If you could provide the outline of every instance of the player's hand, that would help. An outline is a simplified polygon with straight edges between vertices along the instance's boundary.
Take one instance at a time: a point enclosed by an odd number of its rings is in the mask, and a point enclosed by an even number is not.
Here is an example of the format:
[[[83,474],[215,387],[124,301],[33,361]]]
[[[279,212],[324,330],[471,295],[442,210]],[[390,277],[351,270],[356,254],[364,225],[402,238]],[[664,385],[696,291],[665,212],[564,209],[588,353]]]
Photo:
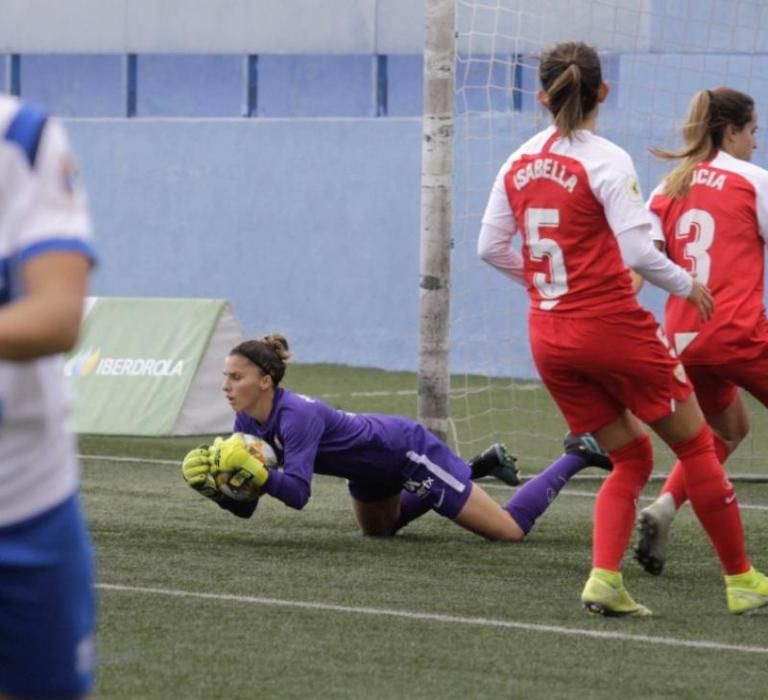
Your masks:
[[[182,463],[182,473],[185,480],[188,485],[206,497],[216,500],[221,495],[216,486],[211,470],[212,465],[210,448],[206,446],[202,446],[187,453]]]
[[[269,476],[269,470],[261,461],[252,455],[241,433],[235,433],[212,449],[212,472],[214,476],[222,472],[232,472],[228,483],[234,488],[241,488],[246,482],[251,481],[259,487],[263,486]]]
[[[700,321],[707,321],[712,317],[714,310],[714,299],[712,294],[706,286],[694,279],[692,289],[687,299],[691,303],[697,308]]]

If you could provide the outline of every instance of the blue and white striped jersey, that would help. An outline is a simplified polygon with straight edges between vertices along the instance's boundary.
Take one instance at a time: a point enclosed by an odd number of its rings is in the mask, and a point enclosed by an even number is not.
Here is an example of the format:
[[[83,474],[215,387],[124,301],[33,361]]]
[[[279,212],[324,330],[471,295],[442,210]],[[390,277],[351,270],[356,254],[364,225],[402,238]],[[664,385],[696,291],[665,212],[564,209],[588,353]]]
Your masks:
[[[64,129],[56,120],[12,97],[0,96],[0,309],[24,296],[21,271],[30,260],[47,252],[64,250],[79,252],[93,261],[94,255],[91,240],[91,221],[85,196],[77,182],[74,164]],[[75,441],[71,424],[71,399],[63,372],[63,356],[56,355],[23,362],[0,361],[0,523],[0,527],[31,517],[64,500],[76,490],[79,478]]]

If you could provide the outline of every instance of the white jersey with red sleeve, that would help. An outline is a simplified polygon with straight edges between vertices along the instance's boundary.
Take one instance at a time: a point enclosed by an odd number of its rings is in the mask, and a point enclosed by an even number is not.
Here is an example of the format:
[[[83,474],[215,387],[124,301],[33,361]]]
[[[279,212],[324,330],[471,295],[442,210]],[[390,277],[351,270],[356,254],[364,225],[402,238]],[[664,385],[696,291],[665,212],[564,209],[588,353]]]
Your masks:
[[[65,251],[82,255],[92,262],[95,258],[91,242],[91,221],[85,197],[74,176],[74,167],[65,131],[59,123],[38,110],[11,97],[0,97],[0,309],[24,296],[23,270],[28,261],[52,251]],[[0,361],[0,527],[31,517],[63,501],[77,489],[79,469],[71,423],[71,396],[64,375],[63,355],[53,355],[23,362]]]
[[[522,255],[524,276],[531,301],[531,313],[555,312],[577,317],[593,317],[638,307],[627,268],[622,258],[616,235],[637,227],[650,227],[650,216],[645,209],[632,160],[623,149],[589,131],[579,130],[569,139],[562,138],[553,126],[534,136],[509,157],[498,173],[483,218],[483,224],[495,233],[490,257],[499,261],[497,266],[512,277],[516,276],[512,261],[504,271],[504,250],[511,250],[512,239],[519,230],[523,236]]]
[[[685,197],[676,200],[663,194],[663,181],[649,197],[648,208],[658,219],[669,257],[695,275],[698,280],[709,287],[715,298],[715,313],[709,321],[701,323],[693,306],[676,297],[670,297],[666,305],[665,320],[667,334],[686,364],[712,365],[730,361],[744,361],[756,358],[768,344],[768,325],[766,321],[764,301],[764,272],[765,244],[768,234],[768,171],[723,152],[719,152],[712,160],[698,165],[694,170],[691,188]]]

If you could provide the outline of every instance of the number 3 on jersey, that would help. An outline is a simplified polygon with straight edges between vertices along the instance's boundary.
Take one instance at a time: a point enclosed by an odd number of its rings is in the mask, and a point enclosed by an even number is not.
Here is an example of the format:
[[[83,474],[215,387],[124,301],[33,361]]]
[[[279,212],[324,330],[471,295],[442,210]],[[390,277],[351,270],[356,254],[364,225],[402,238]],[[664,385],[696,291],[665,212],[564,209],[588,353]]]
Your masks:
[[[542,298],[538,306],[543,310],[551,310],[557,305],[561,297],[568,292],[567,275],[562,250],[555,240],[541,236],[541,230],[550,227],[557,227],[559,223],[559,211],[555,209],[546,209],[532,208],[525,211],[525,232],[530,258],[535,261],[547,260],[549,267],[549,274],[542,272],[534,272],[532,280]]]
[[[711,265],[711,258],[708,252],[714,241],[715,233],[715,220],[707,211],[700,209],[690,209],[678,219],[675,231],[676,239],[688,239],[685,244],[684,253],[685,260],[689,263],[689,270],[701,284],[706,285],[709,281]]]

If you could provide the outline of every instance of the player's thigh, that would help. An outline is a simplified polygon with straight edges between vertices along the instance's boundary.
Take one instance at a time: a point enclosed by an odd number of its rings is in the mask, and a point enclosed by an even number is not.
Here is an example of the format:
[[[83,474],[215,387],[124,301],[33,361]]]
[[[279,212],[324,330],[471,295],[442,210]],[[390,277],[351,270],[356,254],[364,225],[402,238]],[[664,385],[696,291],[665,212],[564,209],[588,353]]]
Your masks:
[[[641,422],[630,411],[625,409],[620,416],[610,423],[601,427],[593,432],[593,435],[604,450],[611,452],[618,450],[635,441],[647,434]]]
[[[737,391],[732,400],[725,410],[713,415],[706,415],[707,422],[727,446],[730,455],[749,433],[750,427],[750,421],[749,414],[741,394]]]
[[[686,370],[694,388],[698,402],[707,422],[732,451],[749,433],[749,416],[738,386],[731,377],[727,366],[722,367],[724,371],[721,375],[720,367],[702,366],[686,366]]]
[[[673,413],[651,423],[651,427],[667,445],[672,446],[693,439],[699,432],[705,424],[704,416],[693,392],[689,397],[684,400],[676,402]]]
[[[525,534],[508,512],[502,508],[477,484],[470,484],[470,494],[464,506],[454,519],[456,523],[470,531],[488,539],[496,541],[519,541],[525,538]]]
[[[729,363],[718,369],[733,382],[753,395],[759,402],[768,408],[768,348],[763,354],[754,360],[747,362]]]
[[[400,511],[400,486],[396,484],[390,487],[384,486],[368,486],[350,483],[349,488],[352,497],[353,511],[363,534],[370,536],[392,536]]]
[[[699,404],[708,421],[711,416],[718,416],[727,410],[738,396],[738,386],[734,381],[716,367],[697,365],[686,365],[685,369],[692,384]]]
[[[95,608],[94,579],[91,546],[77,498],[72,498],[47,512],[22,523],[0,530],[0,691],[11,697],[29,698],[33,697],[80,698],[88,693],[93,681]]]

